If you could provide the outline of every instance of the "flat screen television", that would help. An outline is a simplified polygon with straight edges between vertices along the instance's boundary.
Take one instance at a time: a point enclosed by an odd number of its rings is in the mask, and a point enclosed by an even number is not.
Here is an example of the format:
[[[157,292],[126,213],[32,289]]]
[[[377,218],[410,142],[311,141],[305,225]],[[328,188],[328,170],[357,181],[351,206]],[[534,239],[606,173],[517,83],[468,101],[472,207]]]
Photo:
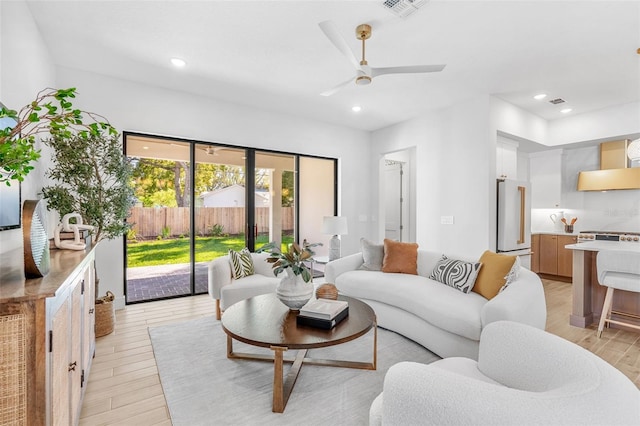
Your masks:
[[[0,231],[5,230],[20,228],[21,224],[21,186],[19,181],[12,180],[9,187],[5,182],[0,183]],[[6,117],[0,117],[0,129],[5,129],[9,127],[13,128],[17,123],[14,119]],[[0,174],[5,173],[0,164]],[[4,104],[0,103],[0,107],[4,108]]]

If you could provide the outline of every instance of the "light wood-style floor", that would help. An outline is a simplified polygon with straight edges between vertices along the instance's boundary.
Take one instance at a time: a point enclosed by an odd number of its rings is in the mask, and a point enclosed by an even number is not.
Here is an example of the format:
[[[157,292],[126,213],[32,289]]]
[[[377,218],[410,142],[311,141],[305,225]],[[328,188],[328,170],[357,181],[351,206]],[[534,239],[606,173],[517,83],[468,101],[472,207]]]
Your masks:
[[[188,320],[193,318],[214,315],[214,302],[206,295],[126,306],[124,310],[116,312],[116,324],[114,333],[97,339],[96,350],[83,403],[80,425],[170,425],[171,423],[159,378],[147,327]],[[568,319],[571,308],[571,284],[543,279],[548,309],[547,327],[548,331],[578,344],[595,353],[619,369],[640,387],[640,333],[606,328],[601,339],[596,338],[595,327],[584,329],[569,326]]]

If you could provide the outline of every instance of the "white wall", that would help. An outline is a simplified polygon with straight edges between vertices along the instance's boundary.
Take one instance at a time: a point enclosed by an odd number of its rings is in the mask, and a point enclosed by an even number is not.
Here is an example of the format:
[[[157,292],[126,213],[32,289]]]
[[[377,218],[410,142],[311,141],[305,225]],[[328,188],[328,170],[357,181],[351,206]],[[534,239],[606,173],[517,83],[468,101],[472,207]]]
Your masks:
[[[54,68],[44,43],[34,23],[28,8],[25,2],[0,2],[0,101],[9,108],[17,110],[32,101],[43,88],[55,86],[55,77]],[[43,176],[46,169],[45,163],[47,156],[45,152],[43,159],[29,175],[22,184],[22,200],[38,198],[38,192],[42,186]],[[0,254],[15,249],[22,248],[22,229],[15,229],[0,232]],[[52,235],[52,228],[51,223],[55,224],[57,218],[51,218],[49,227]],[[37,147],[42,148],[39,142]]]
[[[620,139],[621,136],[639,137],[640,133],[640,102],[636,102],[612,107],[592,112],[567,117],[549,122],[549,135],[547,139],[547,145],[553,146],[588,141],[603,141]]]
[[[371,174],[374,188],[378,188],[378,165],[382,157],[387,153],[415,147],[416,167],[416,209],[417,215],[416,240],[421,248],[474,258],[490,247],[489,231],[491,194],[495,203],[495,149],[491,152],[489,132],[489,97],[478,97],[446,109],[438,111],[374,132],[372,138]],[[440,216],[454,216],[454,225],[441,225]],[[378,209],[379,201],[375,199],[373,206]],[[375,238],[381,241],[382,235],[378,232]]]
[[[360,159],[370,154],[369,133],[251,108],[194,95],[107,77],[101,75],[65,68],[57,68],[57,84],[61,87],[73,86],[78,88],[77,106],[82,109],[97,112],[108,118],[113,125],[121,131],[133,131],[173,136],[203,141],[220,141],[235,145],[339,158],[339,172],[341,185],[339,194],[341,214],[347,216],[350,224],[349,234],[342,238],[343,253],[353,253],[359,249],[359,237],[369,235],[369,224],[355,221],[364,206],[370,206],[371,184],[367,178],[368,165]],[[110,243],[97,253],[98,270],[101,275],[101,293],[110,290],[121,299],[123,294],[123,247],[120,241],[116,244]]]

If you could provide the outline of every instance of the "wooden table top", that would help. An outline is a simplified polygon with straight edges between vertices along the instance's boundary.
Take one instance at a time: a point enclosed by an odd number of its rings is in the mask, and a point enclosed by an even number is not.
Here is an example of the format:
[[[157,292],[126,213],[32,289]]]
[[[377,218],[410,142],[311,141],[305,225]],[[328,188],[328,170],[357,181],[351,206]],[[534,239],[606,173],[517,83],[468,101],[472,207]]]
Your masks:
[[[311,349],[335,345],[353,340],[367,333],[376,323],[375,313],[371,307],[360,300],[344,296],[339,296],[339,300],[346,300],[349,305],[349,315],[331,330],[325,330],[296,324],[296,319],[298,312],[293,312],[278,300],[275,294],[271,293],[250,298],[235,304],[225,310],[221,320],[223,330],[230,336],[236,340],[259,347],[283,346],[292,349]]]

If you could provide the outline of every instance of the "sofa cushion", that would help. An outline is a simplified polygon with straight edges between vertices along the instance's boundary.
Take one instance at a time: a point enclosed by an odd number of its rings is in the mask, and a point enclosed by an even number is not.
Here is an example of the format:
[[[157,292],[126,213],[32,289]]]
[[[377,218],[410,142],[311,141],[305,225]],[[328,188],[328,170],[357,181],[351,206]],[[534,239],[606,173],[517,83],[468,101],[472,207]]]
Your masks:
[[[507,283],[507,277],[510,273],[516,259],[516,256],[500,254],[495,253],[487,249],[478,261],[483,263],[472,291],[477,293],[490,300],[498,294],[500,290]]]
[[[461,291],[466,294],[470,292],[475,283],[481,263],[466,262],[454,259],[449,259],[446,255],[442,255],[442,257],[435,266],[429,278],[447,285]]]
[[[364,263],[358,269],[373,271],[380,271],[382,268],[383,259],[384,255],[384,246],[381,244],[376,244],[364,238],[360,239],[363,258]]]
[[[382,271],[388,273],[400,273],[417,275],[417,257],[418,243],[407,243],[399,242],[387,239],[384,239],[384,254],[382,266]]]
[[[241,251],[229,250],[229,261],[231,265],[231,275],[236,280],[240,278],[247,277],[254,274],[253,264],[253,260],[251,257],[251,252],[245,246]]]
[[[482,327],[481,318],[482,307],[487,303],[487,299],[473,292],[466,294],[428,278],[416,275],[355,270],[346,272],[338,276],[335,283],[341,294],[367,300],[371,300],[401,308],[443,330],[474,340],[479,340]]]

